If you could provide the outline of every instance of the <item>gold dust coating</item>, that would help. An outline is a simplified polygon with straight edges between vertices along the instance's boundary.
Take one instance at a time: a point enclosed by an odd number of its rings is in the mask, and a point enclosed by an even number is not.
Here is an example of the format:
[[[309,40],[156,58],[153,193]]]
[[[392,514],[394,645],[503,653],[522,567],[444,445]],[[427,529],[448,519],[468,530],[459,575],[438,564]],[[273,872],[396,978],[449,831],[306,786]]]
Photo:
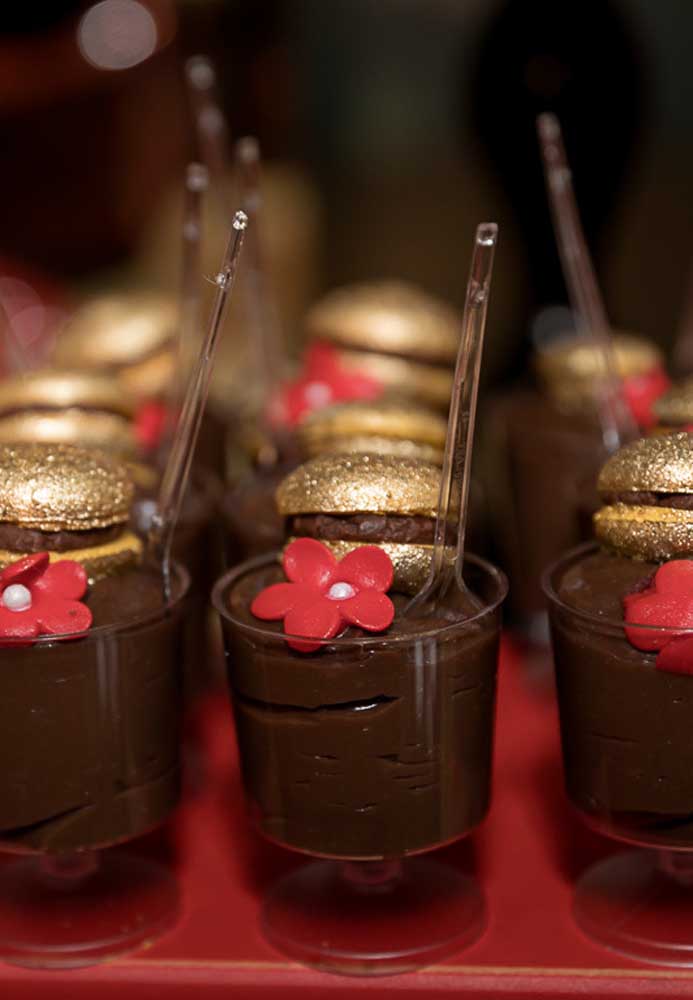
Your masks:
[[[687,378],[673,385],[670,389],[657,399],[653,405],[653,412],[659,422],[675,429],[678,425],[693,424],[693,378]]]
[[[124,417],[113,413],[75,408],[70,408],[63,410],[42,410],[28,409],[5,416],[0,415],[0,443],[36,442],[74,444],[88,448],[97,447],[116,454],[129,455],[136,453],[137,444],[131,423]]]
[[[141,540],[130,531],[124,531],[121,536],[101,545],[93,546],[62,552],[49,552],[49,558],[51,562],[66,560],[78,562],[85,568],[90,584],[139,564],[142,558],[143,546]],[[0,549],[0,571],[22,557],[24,553]]]
[[[443,451],[427,444],[409,440],[372,436],[358,437],[345,437],[325,438],[317,442],[304,442],[304,450],[310,456],[329,453],[338,454],[351,454],[358,453],[384,455],[414,459],[441,466],[443,462]]]
[[[84,449],[68,445],[38,443],[32,444],[0,444],[0,522],[7,522],[43,531],[87,530],[107,527],[127,522],[134,493],[134,487],[126,466],[115,458],[102,451]]]
[[[165,344],[173,345],[178,323],[178,310],[175,300],[163,295],[145,292],[135,292],[100,296],[88,301],[72,315],[60,333],[56,347],[56,362],[60,365],[91,369],[115,368],[135,363],[160,350]]]
[[[21,376],[7,378],[0,381],[0,413],[35,408],[63,409],[77,407],[99,410],[131,418],[135,411],[134,403],[123,390],[117,379],[105,374],[84,371],[51,369],[31,372]]]
[[[307,335],[343,345],[454,363],[461,333],[461,317],[454,308],[411,285],[400,282],[376,282],[337,288],[329,293],[309,310],[305,323]]]
[[[376,544],[387,553],[393,563],[393,590],[412,595],[418,592],[426,581],[430,570],[433,549],[432,545],[384,542]],[[351,551],[364,544],[356,541],[321,541],[339,560]],[[287,544],[295,539],[289,538]]]
[[[364,402],[358,401],[338,404],[311,412],[298,426],[298,433],[301,440],[311,446],[318,446],[323,442],[343,438],[385,438],[429,444],[439,449],[444,448],[447,430],[447,424],[440,414],[404,403],[391,401]]]
[[[623,447],[608,459],[599,475],[597,486],[600,494],[627,491],[647,491],[673,493],[693,493],[693,434],[681,432],[667,435],[657,435],[637,440]]]
[[[318,513],[386,513],[435,517],[440,484],[440,469],[431,464],[410,459],[368,454],[321,455],[303,464],[289,474],[278,487],[276,495],[277,508],[282,516]]]
[[[426,406],[431,406],[447,411],[451,395],[453,380],[453,363],[445,366],[410,360],[380,353],[342,348],[339,352],[340,363],[345,369],[364,373],[371,376],[383,385],[384,391],[414,399]]]
[[[572,337],[536,352],[535,365],[539,376],[545,384],[548,394],[559,408],[568,412],[579,412],[594,405],[595,381],[605,376],[603,357],[588,339],[578,337]],[[663,358],[658,348],[646,339],[623,333],[614,333],[613,338],[613,352],[616,371],[621,378],[645,374],[663,364]]]
[[[174,352],[168,347],[162,350],[138,363],[122,367],[118,373],[119,382],[123,390],[137,400],[147,399],[166,395],[170,388],[170,384],[175,375],[176,357]]]
[[[620,503],[606,506],[597,511],[593,518],[596,538],[605,547],[617,553],[637,560],[660,561],[693,555],[693,512],[674,508],[632,505]]]

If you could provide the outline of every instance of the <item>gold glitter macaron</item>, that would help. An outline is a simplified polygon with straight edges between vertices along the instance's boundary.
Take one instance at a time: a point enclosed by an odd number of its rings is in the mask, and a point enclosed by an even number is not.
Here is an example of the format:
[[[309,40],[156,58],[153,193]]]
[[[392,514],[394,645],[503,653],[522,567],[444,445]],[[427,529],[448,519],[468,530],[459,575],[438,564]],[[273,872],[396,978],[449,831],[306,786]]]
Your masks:
[[[550,396],[558,407],[566,412],[583,412],[594,405],[594,382],[604,375],[602,354],[594,348],[591,341],[581,337],[571,337],[538,351],[535,357],[536,369]],[[621,378],[642,375],[662,366],[663,362],[662,354],[656,346],[647,340],[628,334],[616,332],[613,336],[614,359],[617,373]]]
[[[687,378],[673,385],[670,389],[657,399],[653,405],[653,412],[660,426],[659,430],[666,430],[680,428],[689,425],[693,425],[693,378]]]
[[[175,343],[178,321],[178,309],[174,300],[158,294],[140,292],[108,295],[92,299],[75,312],[62,329],[56,347],[56,362],[62,366],[93,371],[109,371],[117,374],[124,388],[139,398],[164,393],[175,368]]]
[[[134,494],[134,487],[126,466],[105,452],[66,445],[20,443],[0,445],[0,521],[45,532],[56,531],[93,530],[126,523]]]
[[[419,460],[367,454],[341,455],[330,454],[315,457],[289,474],[277,489],[277,506],[282,516],[295,517],[323,514],[344,517],[365,514],[427,519],[431,521],[431,537],[437,508],[441,471],[435,466]],[[332,537],[320,540],[339,557],[363,544],[379,544],[392,558],[394,569],[394,589],[414,594],[425,581],[430,567],[432,544],[400,541],[388,538],[359,541]]]
[[[454,309],[413,286],[400,282],[380,282],[342,287],[329,293],[309,310],[305,322],[306,333],[311,337],[322,339],[347,347],[433,361],[453,363],[456,357],[461,329],[461,318]]]
[[[39,442],[59,444],[75,444],[81,447],[98,448],[124,456],[135,454],[137,445],[132,425],[127,419],[117,414],[78,408],[69,408],[64,410],[29,409],[0,416],[0,443]]]
[[[693,511],[669,502],[676,496],[683,498],[693,494],[693,434],[681,432],[641,439],[623,447],[608,460],[602,469],[598,481],[599,494],[608,502],[594,516],[595,533],[598,540],[608,548],[635,559],[659,561],[693,554]],[[658,503],[656,494],[663,495]]]
[[[85,371],[52,369],[32,372],[18,377],[11,377],[0,381],[0,414],[29,409],[53,409],[60,410],[72,407],[102,411],[131,418],[135,411],[134,403],[123,390],[118,380],[103,374]]]
[[[441,465],[447,430],[447,425],[441,414],[396,401],[362,402],[358,401],[334,405],[308,414],[297,428],[299,440],[306,453],[312,456],[325,453],[351,453],[358,452],[415,458]]]

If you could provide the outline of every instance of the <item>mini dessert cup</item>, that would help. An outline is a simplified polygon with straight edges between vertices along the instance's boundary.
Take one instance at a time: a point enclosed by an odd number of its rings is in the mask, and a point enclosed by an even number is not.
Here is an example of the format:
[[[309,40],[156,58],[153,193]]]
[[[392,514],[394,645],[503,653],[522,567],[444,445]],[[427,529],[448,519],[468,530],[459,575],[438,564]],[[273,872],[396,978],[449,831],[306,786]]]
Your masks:
[[[279,626],[254,619],[248,610],[253,597],[278,577],[276,555],[249,561],[219,579],[212,597],[222,623],[243,778],[251,816],[259,832],[280,845],[318,859],[283,878],[268,892],[262,916],[264,933],[277,948],[303,963],[342,974],[373,975],[406,971],[456,952],[476,939],[486,923],[483,896],[476,883],[440,861],[417,856],[468,835],[484,819],[489,801],[500,610],[508,588],[502,572],[471,555],[466,562],[468,586],[481,600],[469,618],[450,606],[430,620],[398,618],[388,634],[322,640],[314,653],[298,653],[289,648]]]
[[[569,605],[558,594],[565,575],[595,554],[597,546],[584,545],[566,555],[545,573],[544,586],[548,600],[557,683],[566,788],[570,801],[588,826],[611,839],[630,845],[631,849],[610,856],[589,868],[577,883],[572,911],[581,930],[598,943],[630,957],[672,966],[693,967],[693,747],[689,715],[693,702],[693,676],[655,668],[655,654],[637,649],[626,637],[623,621]],[[649,633],[658,648],[673,636],[693,636],[693,629],[629,625],[629,629]],[[652,572],[653,565],[642,563],[643,578]]]
[[[40,637],[28,643],[4,638],[0,643],[0,727],[3,765],[0,780],[0,850],[25,855],[0,867],[0,960],[37,968],[67,968],[93,964],[134,949],[160,935],[176,921],[179,900],[176,881],[166,867],[152,860],[129,855],[117,847],[161,825],[175,807],[179,798],[182,611],[189,583],[186,571],[176,567],[177,588],[170,604],[146,618],[93,628],[87,634],[71,638]]]

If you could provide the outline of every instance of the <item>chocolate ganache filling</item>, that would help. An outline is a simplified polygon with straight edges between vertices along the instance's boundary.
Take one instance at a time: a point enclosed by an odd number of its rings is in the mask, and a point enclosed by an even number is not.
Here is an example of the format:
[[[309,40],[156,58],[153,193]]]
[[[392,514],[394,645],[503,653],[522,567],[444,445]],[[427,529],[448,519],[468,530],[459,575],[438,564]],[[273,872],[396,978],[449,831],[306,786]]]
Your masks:
[[[366,514],[340,515],[320,514],[296,516],[291,520],[290,533],[299,536],[307,536],[329,541],[351,541],[363,543],[382,543],[386,542],[420,544],[432,544],[434,535],[434,522],[432,518],[410,515],[374,514]]]
[[[625,491],[613,493],[602,493],[604,503],[613,504],[620,503],[629,505],[667,507],[684,510],[693,510],[693,494],[687,493],[672,493],[648,491]]]
[[[79,531],[41,531],[5,522],[0,524],[0,549],[18,553],[59,552],[73,551],[105,544],[119,537],[123,531],[122,525],[116,525],[104,528]]]

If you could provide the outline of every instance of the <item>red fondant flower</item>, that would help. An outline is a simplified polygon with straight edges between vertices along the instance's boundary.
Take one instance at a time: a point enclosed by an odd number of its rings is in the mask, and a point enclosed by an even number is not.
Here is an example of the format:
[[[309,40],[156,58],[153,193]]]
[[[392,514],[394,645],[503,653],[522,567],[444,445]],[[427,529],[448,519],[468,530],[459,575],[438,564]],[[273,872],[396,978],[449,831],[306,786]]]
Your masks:
[[[629,642],[638,649],[649,652],[658,651],[656,666],[660,669],[675,672],[693,674],[693,635],[689,634],[693,627],[693,560],[673,560],[661,565],[648,588],[626,596],[623,600],[626,624],[625,631]]]
[[[162,402],[152,400],[141,404],[135,415],[134,422],[134,432],[137,443],[144,451],[153,451],[158,447],[166,430],[169,419],[169,410]]]
[[[288,582],[271,585],[256,596],[251,605],[251,612],[260,619],[273,621],[283,619],[286,633],[311,639],[333,639],[350,624],[368,631],[379,632],[391,626],[395,608],[385,592],[392,586],[393,568],[389,556],[377,546],[368,545],[357,548],[338,561],[326,546],[314,539],[300,538],[289,544],[284,552],[283,563]],[[299,652],[312,652],[320,648],[320,643],[295,640],[287,643]]]
[[[270,407],[270,419],[274,424],[294,426],[308,413],[334,403],[362,399],[376,399],[382,392],[382,384],[370,375],[347,369],[342,366],[338,351],[328,342],[314,341],[306,352],[303,363],[303,371],[296,379],[284,385],[280,391],[279,397]]]
[[[636,422],[643,429],[649,429],[657,422],[652,409],[654,402],[670,387],[670,381],[665,371],[658,367],[641,375],[626,377],[622,383],[622,392]]]
[[[0,646],[3,638],[14,640],[30,640],[42,635],[56,635],[80,634],[88,630],[92,622],[92,614],[88,607],[78,601],[87,590],[87,577],[84,568],[77,561],[65,560],[49,563],[49,553],[38,553],[19,560],[0,572]]]

